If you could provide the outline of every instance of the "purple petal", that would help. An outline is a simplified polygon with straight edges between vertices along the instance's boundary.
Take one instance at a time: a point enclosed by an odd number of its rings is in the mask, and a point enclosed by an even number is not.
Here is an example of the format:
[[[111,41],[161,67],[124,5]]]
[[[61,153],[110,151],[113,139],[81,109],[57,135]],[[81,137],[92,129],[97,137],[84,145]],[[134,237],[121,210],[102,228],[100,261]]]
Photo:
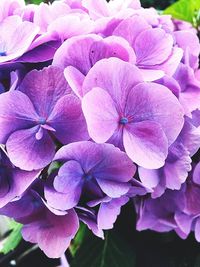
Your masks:
[[[108,196],[112,198],[116,198],[121,197],[121,196],[126,194],[129,190],[130,189],[130,185],[128,183],[124,183],[107,179],[97,179],[96,178],[97,182],[104,193]]]
[[[136,167],[135,166],[125,153],[121,151],[117,148],[112,145],[108,144],[103,144],[102,147],[102,159],[101,161],[96,167],[93,171],[94,177],[100,179],[107,180],[115,182],[127,182],[131,180],[134,175],[136,171]]]
[[[41,250],[43,250],[46,255],[51,258],[57,258],[61,257],[69,246],[72,239],[75,235],[78,230],[79,225],[78,218],[74,210],[69,210],[67,215],[61,216],[57,216],[46,210],[45,211],[44,218],[42,222],[37,222],[23,226],[22,231],[23,238],[27,241],[34,243],[38,243]]]
[[[193,173],[193,180],[196,184],[200,185],[200,163],[198,163],[195,167]]]
[[[64,77],[62,70],[56,67],[51,66],[40,71],[34,70],[27,74],[21,84],[19,89],[25,94],[27,95],[33,104],[38,114],[43,117],[47,118],[53,109],[56,103],[62,96],[67,94],[71,92],[67,83]]]
[[[195,235],[196,240],[199,242],[200,242],[200,219],[198,218],[195,225],[194,229]]]
[[[189,152],[182,145],[175,142],[170,148],[169,153],[166,164],[165,170],[164,170],[166,178],[166,186],[171,189],[174,190],[178,190],[181,188],[181,184],[183,184],[186,180],[188,176],[189,171],[191,171],[191,163],[192,161],[189,155]]]
[[[28,127],[34,126],[35,122],[33,121],[37,121],[38,117],[32,104],[29,98],[24,94],[18,91],[14,91],[10,92],[4,93],[0,95],[0,126],[1,130],[0,135],[0,143],[5,143],[9,136],[11,134],[15,131],[20,129],[24,129]]]
[[[95,87],[99,87],[107,91],[115,102],[118,104],[120,111],[123,111],[126,102],[127,96],[131,88],[137,84],[143,81],[142,76],[138,68],[131,64],[123,61],[117,58],[111,58],[107,59],[103,59],[97,62],[89,72],[84,81],[83,86],[83,94],[85,94],[93,88]]]
[[[51,190],[45,190],[45,196],[47,200],[47,201],[52,207],[61,209],[63,205],[63,203],[66,210],[75,207],[78,203],[81,195],[83,183],[83,176],[84,174],[82,169],[79,163],[76,161],[71,160],[71,161],[66,162],[60,169],[57,176],[55,178],[53,184],[56,191],[63,194],[64,195],[61,195],[62,199],[60,199],[61,201],[64,197],[65,203],[65,205],[63,202],[59,205],[57,205],[57,200],[58,199],[59,201],[59,194],[56,200],[56,196],[55,198],[56,202],[54,206],[54,202],[55,202],[53,198],[55,194],[53,195],[51,194]]]
[[[12,163],[16,166],[20,168],[28,171],[41,169],[50,163],[53,158],[55,151],[55,147],[48,133],[44,129],[43,137],[39,140],[36,139],[36,135],[39,129],[39,126],[36,126],[30,129],[19,130],[11,134],[6,144],[7,149],[9,157]]]
[[[132,47],[135,41],[135,40],[139,34],[145,30],[150,29],[151,29],[150,25],[147,23],[145,19],[144,19],[140,16],[134,16],[130,18],[128,18],[123,20],[114,31],[113,34],[114,35],[120,36],[127,40],[130,44]],[[136,26],[137,24],[137,28]]]
[[[30,51],[29,51],[23,55],[17,60],[20,62],[28,62],[35,63],[48,61],[52,59],[56,51],[61,44],[61,42],[59,41],[49,41],[51,42],[47,42],[37,47],[36,47]]]
[[[87,172],[92,169],[102,161],[102,145],[96,144],[90,141],[81,141],[83,142],[79,142],[71,143],[62,147],[63,148],[59,149],[54,158],[54,160],[65,161],[71,160],[75,160],[80,163],[80,164],[86,173]]]
[[[64,71],[64,75],[69,85],[72,89],[75,94],[80,98],[84,97],[83,96],[82,87],[85,76],[77,69],[71,66],[68,66]]]
[[[140,179],[143,185],[147,187],[148,188],[153,188],[157,186],[160,180],[161,179],[162,179],[159,175],[159,174],[158,170],[152,169],[153,170],[142,168],[143,167],[139,167],[138,170]]]
[[[164,165],[165,160],[167,156],[168,150],[168,142],[166,137],[160,125],[152,121],[142,121],[144,122],[139,122],[131,125],[131,124],[125,127],[123,137],[123,141],[126,153],[132,160],[140,166],[151,169],[158,168]]]
[[[186,203],[186,207],[184,208],[184,212],[191,215],[199,215],[200,211],[200,201],[199,197],[198,197],[200,193],[200,189],[199,185],[191,182],[187,184],[187,189],[185,193]]]
[[[1,63],[15,59],[19,57],[27,51],[31,44],[33,40],[39,31],[38,27],[32,23],[27,21],[22,22],[21,18],[18,16],[9,16],[11,17],[7,17],[4,21],[0,23],[0,35],[4,37],[6,47],[6,51],[0,51],[2,52],[6,52],[6,55],[0,57],[0,61]]]
[[[156,122],[161,125],[164,132],[169,140],[169,144],[173,143],[182,129],[184,121],[183,114],[184,116],[183,109],[178,100],[173,94],[173,93],[164,86],[153,83],[140,83],[132,89],[127,100],[125,114],[132,116],[134,122],[148,120]],[[173,122],[171,118],[173,114]]]
[[[177,213],[176,211],[175,218],[176,222],[178,225],[178,226],[181,230],[182,231],[186,234],[188,235],[190,233],[192,225],[192,223],[194,219],[193,217],[187,215],[180,211],[178,211]]]
[[[97,223],[96,215],[91,212],[91,210],[80,207],[77,207],[78,210],[80,210],[80,212],[78,212],[79,219],[85,224],[86,224],[89,229],[93,232],[93,234],[103,239],[104,239],[104,234],[102,230],[98,228]]]
[[[181,186],[185,181],[188,176],[188,174],[191,169],[191,160],[188,152],[183,146],[183,145],[175,142],[170,148],[169,153],[164,166],[160,169],[156,170],[151,170],[139,168],[139,172],[140,178],[145,185],[150,188],[154,188],[154,192],[152,194],[153,198],[161,196],[165,192],[166,188],[174,190],[180,190]]]
[[[51,184],[47,182],[47,183],[44,188],[44,195],[47,202],[46,207],[47,205],[48,209],[54,213],[55,213],[55,209],[57,212],[58,210],[63,212],[64,211],[66,212],[68,209],[74,206],[73,202],[74,200],[69,198],[68,194],[60,193],[54,189],[53,184]],[[70,201],[69,203],[67,202]]]
[[[91,33],[93,30],[93,23],[89,18],[89,16],[81,19],[81,15],[78,13],[72,13],[67,16],[65,16],[58,18],[51,23],[48,27],[47,31],[51,33],[54,37],[54,38],[62,40],[62,41],[77,35]]]
[[[41,173],[37,171],[28,172],[20,170],[16,168],[12,170],[12,179],[10,182],[10,187],[8,192],[5,196],[0,198],[0,208],[1,208],[7,204],[15,198],[21,196],[25,191],[39,175]]]
[[[97,219],[98,223],[98,227],[101,229],[112,229],[117,217],[120,213],[121,209],[121,207],[127,203],[129,199],[126,197],[120,197],[122,198],[112,199],[110,202],[104,203],[101,204],[98,212],[98,216]]]
[[[107,3],[105,0],[98,0],[94,1],[90,0],[83,0],[82,4],[83,6],[84,7],[88,9],[89,13],[91,18],[95,20],[95,19],[100,18],[105,16],[105,17],[109,15],[109,11]]]
[[[115,104],[110,95],[104,90],[100,88],[94,88],[83,97],[82,103],[82,107],[86,120],[90,137],[95,141],[99,143],[103,143],[107,141],[113,134],[117,128],[118,126],[119,115],[118,114],[115,107]]]
[[[192,156],[198,151],[200,142],[200,127],[195,127],[193,124],[193,119],[191,122],[189,119],[185,119],[184,127],[183,128],[178,138],[178,141],[182,143],[187,150],[189,151],[190,155],[191,156]]]
[[[67,67],[68,66],[72,66],[76,68],[81,71],[82,74],[86,75],[92,66],[92,64],[89,57],[92,44],[96,41],[101,40],[101,39],[102,38],[97,35],[88,35],[84,36],[79,36],[71,38],[64,42],[60,48],[57,51],[54,57],[53,62],[52,64],[59,67],[63,69]]]
[[[58,140],[65,144],[72,142],[84,140],[88,140],[89,138],[87,130],[87,126],[82,112],[81,105],[79,98],[71,94],[69,94],[59,99],[47,121],[47,122],[51,127],[55,129],[55,133],[54,134]]]
[[[69,161],[67,161],[59,170],[58,174],[55,178],[54,182],[54,186],[57,191],[61,193],[64,193],[69,194],[72,189],[78,187],[82,179],[82,177],[84,174],[82,169],[80,165],[77,161],[71,160]]]
[[[185,63],[193,68],[196,68],[198,63],[198,59],[200,46],[199,41],[197,35],[192,32],[188,30],[182,30],[180,31],[175,31],[174,34],[177,45],[183,49],[184,51],[184,59]]]
[[[152,29],[146,30],[140,33],[136,39],[133,47],[136,54],[137,63],[135,63],[139,66],[150,66],[163,63],[171,54],[173,43],[173,39],[171,35],[166,33],[164,30],[160,29],[156,28],[158,29]]]
[[[141,71],[144,81],[154,81],[159,79],[163,77],[165,74],[162,70],[148,69],[141,69]]]
[[[124,61],[130,62],[134,64],[136,60],[135,54],[133,50],[126,40],[123,38],[115,36],[111,36],[109,37],[99,41],[94,42],[91,46],[89,57],[92,64],[93,65],[98,61],[104,58],[116,57]]]
[[[172,76],[176,71],[180,63],[183,56],[183,51],[182,49],[177,47],[173,47],[171,55],[169,57],[165,62],[153,67],[155,69],[164,71],[166,75]]]

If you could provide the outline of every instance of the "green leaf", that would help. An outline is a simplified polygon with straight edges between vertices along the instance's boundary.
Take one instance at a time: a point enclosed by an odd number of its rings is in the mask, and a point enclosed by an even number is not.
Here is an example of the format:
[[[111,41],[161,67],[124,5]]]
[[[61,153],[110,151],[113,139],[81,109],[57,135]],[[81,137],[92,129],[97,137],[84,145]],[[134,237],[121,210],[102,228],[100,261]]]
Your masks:
[[[2,248],[0,249],[0,253],[6,254],[13,250],[17,247],[21,240],[22,239],[21,232],[22,225],[18,223],[17,224],[14,220],[10,220],[9,222],[8,220],[9,229],[10,227],[11,232],[2,242]]]
[[[114,231],[110,231],[106,233],[104,241],[94,236],[93,234],[89,233],[82,244],[70,266],[73,267],[131,267],[135,267],[135,256],[134,249],[133,245],[129,244],[123,237],[119,237]]]
[[[33,0],[32,2],[35,4],[39,4],[44,1],[42,0]]]
[[[39,4],[44,1],[42,0],[26,0],[27,3],[38,4]]]
[[[59,162],[55,161],[51,163],[48,169],[48,175],[49,175],[58,169],[59,169],[59,168],[61,165]]]
[[[171,14],[173,18],[186,21],[191,23],[195,26],[196,26],[195,23],[197,14],[200,9],[200,1],[198,0],[179,0],[179,1],[173,4],[166,9],[165,9],[163,13],[166,14]]]
[[[75,256],[82,243],[87,232],[87,230],[86,225],[82,224],[81,224],[78,232],[72,242],[69,248],[70,252],[73,257]]]

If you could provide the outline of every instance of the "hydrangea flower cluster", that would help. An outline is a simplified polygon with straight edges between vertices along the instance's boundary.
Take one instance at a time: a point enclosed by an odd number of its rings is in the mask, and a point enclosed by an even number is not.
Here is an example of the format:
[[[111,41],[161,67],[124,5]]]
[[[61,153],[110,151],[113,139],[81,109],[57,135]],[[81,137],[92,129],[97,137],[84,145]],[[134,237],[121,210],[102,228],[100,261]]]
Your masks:
[[[47,256],[54,258],[61,257],[78,231],[80,220],[97,236],[104,238],[103,230],[112,228],[123,205],[132,200],[137,214],[137,230],[151,229],[160,232],[175,230],[181,238],[186,238],[191,231],[195,232],[196,239],[200,242],[200,160],[198,152],[200,145],[200,73],[198,69],[200,46],[195,30],[189,26],[172,20],[170,16],[158,14],[156,10],[142,8],[138,0],[115,0],[108,3],[104,0],[59,0],[51,4],[27,5],[21,0],[1,0],[0,5],[0,162],[0,214],[8,216],[23,224],[22,233],[24,239],[33,243],[37,243]]]

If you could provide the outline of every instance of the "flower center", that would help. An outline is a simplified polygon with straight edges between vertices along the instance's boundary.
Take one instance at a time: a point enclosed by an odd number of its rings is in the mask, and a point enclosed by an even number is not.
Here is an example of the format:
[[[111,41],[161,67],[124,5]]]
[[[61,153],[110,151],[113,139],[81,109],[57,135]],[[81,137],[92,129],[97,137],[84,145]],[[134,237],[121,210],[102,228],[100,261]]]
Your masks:
[[[85,173],[84,178],[86,181],[89,181],[94,177],[90,174],[86,174]]]
[[[122,117],[120,120],[120,124],[125,125],[129,122],[127,118],[126,117]]]
[[[7,56],[7,53],[5,51],[1,51],[3,52],[0,52],[0,56]]]
[[[42,117],[40,117],[39,120],[39,124],[41,125],[45,125],[46,123],[46,119]]]

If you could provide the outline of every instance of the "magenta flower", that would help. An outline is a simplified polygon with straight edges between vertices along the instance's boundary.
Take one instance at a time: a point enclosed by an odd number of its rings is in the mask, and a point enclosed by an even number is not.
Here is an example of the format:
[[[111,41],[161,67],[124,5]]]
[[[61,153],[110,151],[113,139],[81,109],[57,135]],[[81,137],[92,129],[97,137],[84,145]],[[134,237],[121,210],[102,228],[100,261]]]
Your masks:
[[[136,163],[141,166],[148,168],[158,168],[164,165],[164,162],[167,156],[169,145],[175,141],[183,126],[183,110],[177,99],[166,87],[153,83],[144,83],[138,68],[118,59],[111,58],[97,62],[85,78],[83,85],[83,93],[85,94],[82,101],[82,107],[87,123],[90,136],[95,142],[100,143],[109,142],[125,149],[128,156]],[[173,115],[173,122],[171,119]]]
[[[51,162],[55,153],[55,145],[53,140],[56,139],[65,144],[75,141],[84,140],[88,138],[85,121],[83,117],[80,102],[78,98],[72,94],[64,78],[61,70],[55,67],[50,67],[39,71],[34,70],[27,75],[20,86],[19,90],[11,91],[0,95],[0,125],[1,129],[0,138],[0,143],[6,144],[6,148],[10,159],[14,165],[25,170],[41,169]]]

